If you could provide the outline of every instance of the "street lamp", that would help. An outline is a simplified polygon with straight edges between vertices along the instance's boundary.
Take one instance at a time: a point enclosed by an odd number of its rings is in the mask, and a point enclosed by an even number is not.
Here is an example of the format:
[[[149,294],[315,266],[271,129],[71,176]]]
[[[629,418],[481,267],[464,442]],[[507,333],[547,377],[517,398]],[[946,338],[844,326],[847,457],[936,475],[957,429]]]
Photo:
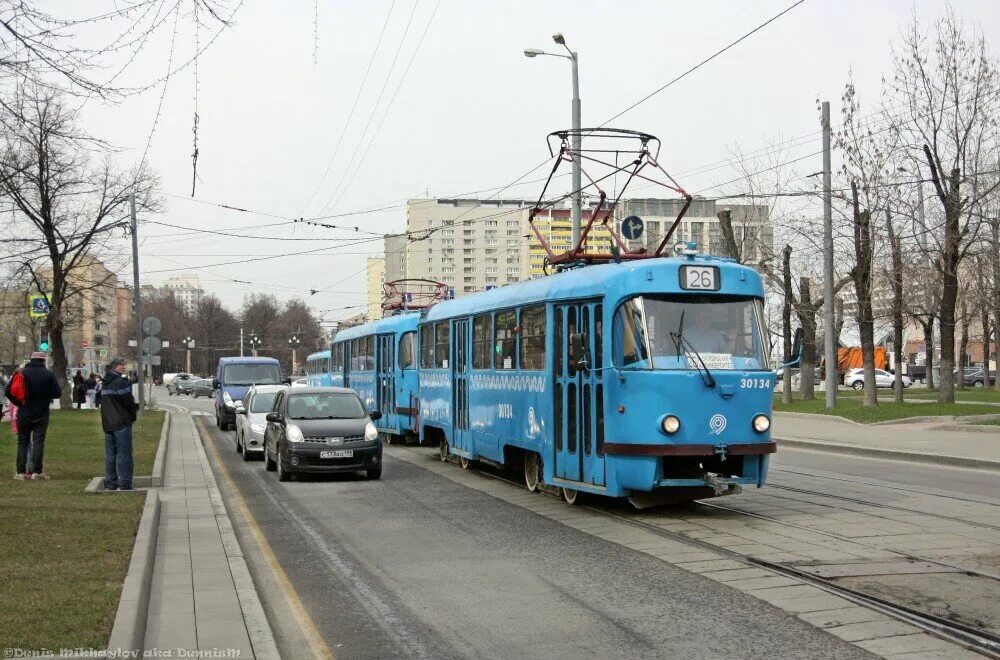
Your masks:
[[[297,347],[302,343],[298,335],[299,334],[294,334],[288,339],[288,343],[291,349],[292,365],[292,372],[294,375],[297,371],[297,360],[296,351]]]
[[[191,349],[193,345],[194,340],[190,336],[186,336],[185,340],[186,352],[186,367],[187,373],[191,373]]]
[[[581,147],[581,104],[579,93],[578,54],[569,48],[562,33],[557,33],[552,36],[554,43],[563,47],[569,55],[564,55],[560,53],[549,53],[539,49],[530,48],[523,51],[525,57],[532,58],[541,55],[560,57],[570,60],[571,64],[573,98],[572,99],[572,124],[573,132],[571,142],[572,149],[575,153],[572,164],[572,242],[574,250],[579,243],[582,221],[582,173],[580,160],[578,155]]]

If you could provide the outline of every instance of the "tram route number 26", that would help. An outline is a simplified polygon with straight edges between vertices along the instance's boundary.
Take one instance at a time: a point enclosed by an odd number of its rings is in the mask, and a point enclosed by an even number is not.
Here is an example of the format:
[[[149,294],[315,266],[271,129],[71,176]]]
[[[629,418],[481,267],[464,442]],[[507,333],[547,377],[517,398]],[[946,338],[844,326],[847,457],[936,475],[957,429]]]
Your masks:
[[[498,418],[503,419],[513,419],[513,408],[512,404],[499,403],[498,406]]]
[[[717,267],[713,266],[682,266],[680,274],[680,283],[682,289],[691,290],[703,290],[714,291],[719,289],[719,275]]]

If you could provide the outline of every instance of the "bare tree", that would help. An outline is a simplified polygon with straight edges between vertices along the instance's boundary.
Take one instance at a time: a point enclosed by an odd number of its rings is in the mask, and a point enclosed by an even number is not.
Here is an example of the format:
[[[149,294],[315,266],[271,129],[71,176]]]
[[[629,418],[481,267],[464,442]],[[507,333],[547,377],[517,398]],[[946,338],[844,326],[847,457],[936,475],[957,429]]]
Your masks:
[[[94,278],[95,267],[109,252],[114,240],[113,231],[125,225],[122,221],[130,194],[135,193],[138,208],[157,212],[156,177],[144,169],[127,173],[119,172],[108,155],[95,162],[89,144],[73,136],[81,135],[74,112],[62,100],[59,93],[44,89],[36,89],[20,98],[19,112],[32,119],[7,132],[0,160],[0,197],[12,207],[14,220],[8,226],[3,260],[14,273],[25,273],[31,277],[35,289],[49,297],[50,311],[45,323],[50,339],[54,371],[64,386],[68,363],[64,337],[73,313],[74,301],[107,284],[114,272],[103,270],[104,275]],[[63,387],[65,405],[69,405],[69,388]]]
[[[894,128],[912,163],[921,163],[930,176],[939,205],[941,236],[936,238],[941,257],[935,262],[941,277],[941,302],[939,315],[941,331],[941,380],[938,398],[940,402],[954,402],[954,383],[950,375],[955,365],[955,333],[960,267],[975,241],[979,226],[977,215],[967,211],[975,208],[1000,185],[995,173],[987,175],[985,163],[995,164],[997,145],[995,138],[996,118],[1000,112],[1000,79],[994,59],[989,55],[984,35],[977,29],[968,30],[950,7],[926,37],[915,17],[894,54],[894,75],[887,83],[887,96],[906,105],[906,117]]]

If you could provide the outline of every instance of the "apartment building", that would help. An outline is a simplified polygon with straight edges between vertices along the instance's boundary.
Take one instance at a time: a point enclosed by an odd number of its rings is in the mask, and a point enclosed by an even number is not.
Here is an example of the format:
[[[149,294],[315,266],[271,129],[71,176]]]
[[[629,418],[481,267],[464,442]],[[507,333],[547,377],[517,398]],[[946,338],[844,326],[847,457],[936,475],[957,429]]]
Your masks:
[[[555,208],[541,211],[534,219],[534,223],[554,253],[559,254],[572,248],[571,210],[566,208]],[[532,230],[529,221],[530,209],[524,209],[521,218],[522,233],[529,239],[521,246],[520,259],[521,273],[520,280],[531,279],[545,275],[546,260],[548,256],[542,244]],[[607,253],[611,250],[612,239],[610,231],[602,224],[595,224],[588,233],[585,244],[587,251],[595,253]],[[591,216],[591,210],[583,209],[583,220],[584,226]]]
[[[185,310],[188,314],[192,314],[197,310],[204,292],[200,285],[200,281],[197,275],[185,275],[168,278],[161,287],[164,290],[171,292],[175,299]]]

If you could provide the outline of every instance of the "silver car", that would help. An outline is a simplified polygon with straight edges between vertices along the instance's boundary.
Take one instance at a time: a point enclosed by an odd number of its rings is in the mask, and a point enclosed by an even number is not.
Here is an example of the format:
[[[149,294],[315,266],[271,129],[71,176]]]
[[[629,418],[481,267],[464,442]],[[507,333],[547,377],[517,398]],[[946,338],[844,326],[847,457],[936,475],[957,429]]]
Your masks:
[[[237,407],[235,412],[236,442],[236,452],[242,454],[244,460],[250,460],[255,455],[263,455],[264,447],[264,434],[266,427],[266,414],[272,411],[277,393],[286,389],[286,385],[260,385],[251,388],[244,397],[241,405]]]

